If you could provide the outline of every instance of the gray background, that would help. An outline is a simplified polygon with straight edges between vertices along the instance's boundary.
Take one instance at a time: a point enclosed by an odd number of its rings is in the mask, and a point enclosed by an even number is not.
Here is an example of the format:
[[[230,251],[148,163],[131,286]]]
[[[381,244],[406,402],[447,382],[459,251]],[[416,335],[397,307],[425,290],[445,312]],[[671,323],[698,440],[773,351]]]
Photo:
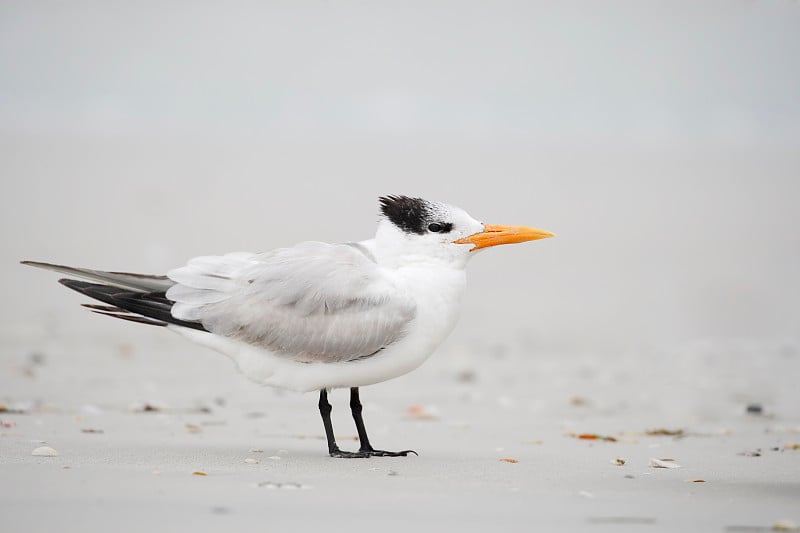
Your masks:
[[[33,259],[100,268],[160,273],[194,256],[240,250],[263,250],[304,240],[347,241],[373,235],[379,194],[402,193],[451,202],[486,222],[533,225],[556,232],[556,239],[484,252],[470,266],[470,288],[461,322],[450,342],[473,345],[507,343],[561,352],[659,349],[718,339],[784,341],[796,339],[800,296],[797,198],[800,187],[800,9],[794,1],[651,2],[410,2],[244,2],[223,4],[190,2],[3,2],[0,6],[0,197],[2,335],[19,340],[48,335],[93,334],[135,338],[145,333],[122,323],[86,316],[49,274],[20,267],[15,261]]]

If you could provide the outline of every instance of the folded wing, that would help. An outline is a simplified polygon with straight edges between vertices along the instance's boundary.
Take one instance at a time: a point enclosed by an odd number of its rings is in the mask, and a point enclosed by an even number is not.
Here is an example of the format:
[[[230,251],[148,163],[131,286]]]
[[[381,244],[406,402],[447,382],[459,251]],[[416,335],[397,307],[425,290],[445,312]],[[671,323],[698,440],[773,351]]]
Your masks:
[[[415,315],[414,300],[390,282],[363,248],[357,245],[306,242],[291,248],[283,248],[260,254],[240,253],[192,259],[186,266],[168,272],[168,276],[175,284],[166,291],[167,298],[173,301],[172,314],[177,320],[200,323],[208,331],[259,346],[275,354],[303,362],[342,362],[368,357],[402,338]]]

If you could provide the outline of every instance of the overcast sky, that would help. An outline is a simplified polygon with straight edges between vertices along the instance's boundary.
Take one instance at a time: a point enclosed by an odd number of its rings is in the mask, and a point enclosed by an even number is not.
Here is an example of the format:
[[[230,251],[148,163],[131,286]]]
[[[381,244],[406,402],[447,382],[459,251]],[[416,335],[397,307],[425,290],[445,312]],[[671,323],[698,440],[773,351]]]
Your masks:
[[[797,339],[800,320],[800,215],[800,3],[794,0],[514,2],[58,2],[0,1],[0,209],[0,290],[12,304],[0,308],[0,333],[13,334],[52,316],[76,330],[126,335],[130,326],[87,316],[49,274],[19,267],[19,259],[36,259],[106,269],[163,272],[194,256],[290,245],[300,240],[348,241],[373,236],[379,194],[405,193],[455,203],[485,222],[539,226],[557,233],[557,239],[488,251],[473,261],[463,318],[452,342],[470,346],[521,338],[538,345],[590,349],[677,344],[710,338]]]
[[[800,132],[800,3],[789,0],[728,0],[724,1],[394,2],[66,2],[7,1],[0,4],[0,127],[4,130],[49,130],[150,131],[155,128],[184,132],[211,129],[226,132],[307,135],[353,132],[445,133],[463,137],[502,135],[571,136],[619,136],[769,139],[796,138]]]

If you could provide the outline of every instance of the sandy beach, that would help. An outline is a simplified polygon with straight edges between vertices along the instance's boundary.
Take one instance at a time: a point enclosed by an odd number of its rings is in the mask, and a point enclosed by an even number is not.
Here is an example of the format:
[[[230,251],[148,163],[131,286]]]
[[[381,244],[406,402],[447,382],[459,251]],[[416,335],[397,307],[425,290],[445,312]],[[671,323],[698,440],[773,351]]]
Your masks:
[[[800,396],[793,381],[800,367],[799,351],[793,346],[696,346],[674,353],[621,355],[615,358],[527,352],[513,345],[492,353],[451,344],[414,374],[361,391],[373,442],[388,449],[413,447],[420,456],[343,461],[327,457],[314,394],[283,393],[246,382],[223,357],[187,346],[164,331],[147,329],[137,345],[80,341],[51,343],[35,353],[16,347],[14,357],[2,360],[2,457],[3,531],[208,531],[257,527],[339,531],[433,529],[528,531],[533,530],[768,531],[797,524],[800,495]],[[334,424],[343,448],[357,445],[344,391],[333,392]],[[58,451],[54,458],[30,455],[42,445]]]

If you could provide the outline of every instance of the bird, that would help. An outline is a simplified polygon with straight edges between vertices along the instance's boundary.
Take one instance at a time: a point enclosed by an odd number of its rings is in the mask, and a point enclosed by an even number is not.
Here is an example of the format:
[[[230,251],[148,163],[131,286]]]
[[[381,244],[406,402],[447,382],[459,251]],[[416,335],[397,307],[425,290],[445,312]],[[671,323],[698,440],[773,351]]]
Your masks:
[[[333,244],[309,241],[260,253],[239,252],[197,257],[161,276],[80,268],[35,261],[21,263],[70,275],[58,282],[101,303],[82,304],[95,313],[143,324],[163,327],[230,357],[244,376],[259,384],[302,392],[320,391],[318,405],[331,458],[399,457],[416,454],[415,450],[389,451],[374,448],[369,440],[362,415],[360,388],[401,376],[422,365],[455,327],[466,285],[465,266],[476,253],[491,247],[554,237],[553,233],[532,227],[484,224],[457,206],[404,195],[387,195],[379,198],[379,219],[374,239]],[[350,388],[350,407],[359,438],[358,451],[340,450],[334,436],[328,392],[340,388]]]

